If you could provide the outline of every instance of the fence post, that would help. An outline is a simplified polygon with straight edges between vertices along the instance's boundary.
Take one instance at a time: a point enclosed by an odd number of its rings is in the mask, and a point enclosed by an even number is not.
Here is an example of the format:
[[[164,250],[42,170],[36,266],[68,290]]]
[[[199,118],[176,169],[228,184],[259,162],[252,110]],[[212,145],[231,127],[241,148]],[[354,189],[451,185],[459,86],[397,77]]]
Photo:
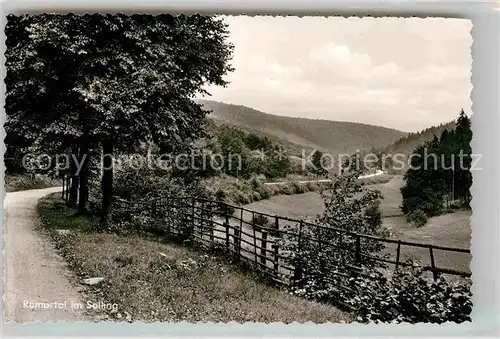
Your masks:
[[[258,263],[257,248],[256,230],[256,225],[253,224],[253,218],[252,220],[253,237],[254,255],[254,262],[256,267],[258,267]]]
[[[204,220],[205,212],[205,200],[201,200],[200,220],[200,240],[202,244],[204,240],[204,234],[205,227],[204,229],[205,219]]]
[[[226,235],[226,247],[229,251],[230,246],[230,242],[229,225],[229,219],[228,210],[228,206],[229,205],[225,204],[225,221],[224,223]]]
[[[274,257],[273,263],[274,263],[273,267],[275,279],[279,279],[279,251],[278,246],[275,242],[272,246]]]
[[[171,230],[173,222],[172,223],[171,216],[171,211],[170,200],[168,196],[165,199],[165,207],[166,211],[164,215],[166,216],[168,231],[167,231],[170,236],[172,234],[172,230]]]
[[[192,226],[194,229],[195,221],[195,205],[196,201],[194,197],[191,198],[192,206],[192,217],[191,215],[192,222]]]
[[[152,204],[152,212],[153,216],[156,216],[157,208],[157,203],[156,199],[153,199]]]
[[[300,281],[302,277],[302,268],[299,261],[298,263],[295,259],[293,282],[295,286],[299,280]],[[301,239],[304,221],[303,223],[303,220],[300,220],[298,237],[297,244],[297,252],[299,252],[300,253],[301,249]],[[300,257],[300,255],[299,254],[299,259]]]
[[[356,235],[355,255],[356,264],[359,266],[361,266],[361,245],[360,241],[361,239],[360,235]]]
[[[209,216],[210,220],[209,225],[209,235],[210,239],[209,239],[211,244],[214,244],[214,231],[215,233],[214,227],[215,229],[213,218],[214,220],[214,215],[213,211],[214,211],[213,207],[213,203],[211,200],[208,204]]]
[[[431,262],[431,269],[433,274],[433,278],[435,281],[437,280],[439,276],[438,272],[435,271],[436,267],[435,266],[434,256],[433,253],[433,249],[432,245],[429,245],[429,251]]]
[[[279,231],[279,218],[277,215],[275,218],[275,229]],[[277,233],[274,234],[278,236],[282,233],[277,232]]]
[[[191,205],[192,203],[191,210],[191,222],[192,223],[188,224],[188,239],[192,239],[194,231],[195,223],[195,198],[193,197],[191,197]]]
[[[400,257],[401,241],[402,240],[398,240],[397,253],[396,258],[395,271],[397,271],[399,265]]]
[[[262,229],[261,246],[261,256],[260,260],[262,264],[266,265],[267,249],[267,232],[263,230]]]
[[[233,246],[235,252],[235,256],[236,260],[239,260],[240,254],[240,231],[239,229],[235,227],[234,229]]]
[[[63,177],[62,184],[63,182],[62,193],[62,197],[60,198],[64,199],[65,195],[65,177]]]
[[[69,201],[69,188],[71,184],[70,180],[71,180],[69,176],[67,178],[66,189],[65,200],[67,204]]]

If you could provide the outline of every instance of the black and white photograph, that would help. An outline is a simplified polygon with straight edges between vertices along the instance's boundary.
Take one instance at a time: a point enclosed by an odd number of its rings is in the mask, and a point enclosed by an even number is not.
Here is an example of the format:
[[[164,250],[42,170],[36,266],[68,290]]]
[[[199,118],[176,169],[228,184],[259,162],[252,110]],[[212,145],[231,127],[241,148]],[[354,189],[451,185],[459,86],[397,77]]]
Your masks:
[[[472,148],[472,21],[454,18],[275,16],[270,15],[45,13],[8,15],[5,27],[5,95],[4,320],[10,322],[216,322],[377,324],[471,322],[472,303],[471,254],[471,185],[482,156]]]

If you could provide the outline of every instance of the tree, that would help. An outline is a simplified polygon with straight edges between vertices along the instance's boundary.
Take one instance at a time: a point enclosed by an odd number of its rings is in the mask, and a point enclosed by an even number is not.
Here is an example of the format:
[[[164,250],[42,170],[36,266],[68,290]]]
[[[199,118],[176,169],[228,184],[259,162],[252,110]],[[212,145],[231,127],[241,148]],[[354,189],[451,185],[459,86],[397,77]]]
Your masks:
[[[321,151],[317,150],[313,153],[311,162],[313,166],[312,169],[313,173],[314,173],[319,176],[323,176],[327,174],[328,172],[325,168],[325,166],[323,162],[323,155],[324,155]]]
[[[293,267],[298,267],[300,273],[295,272],[295,287],[300,290],[305,290],[306,294],[317,295],[331,294],[332,299],[338,294],[343,293],[341,287],[345,282],[342,277],[351,273],[351,265],[371,267],[381,264],[367,258],[363,258],[361,263],[357,262],[356,256],[353,250],[356,246],[356,238],[346,233],[350,232],[383,237],[387,236],[387,231],[381,227],[381,222],[377,217],[380,213],[378,200],[382,197],[379,191],[367,189],[358,182],[359,171],[346,174],[333,176],[329,188],[322,193],[325,210],[317,219],[317,223],[320,227],[307,224],[299,230],[292,230],[291,233],[297,233],[295,241],[284,240],[282,246],[292,254],[287,259]],[[364,254],[377,255],[385,247],[381,242],[363,238],[361,245]]]
[[[405,215],[417,210],[422,210],[429,217],[443,213],[444,197],[451,197],[451,200],[458,200],[467,205],[470,200],[470,186],[472,182],[472,176],[470,171],[471,161],[471,150],[470,143],[472,136],[469,119],[462,110],[457,121],[455,130],[451,131],[444,130],[439,139],[435,134],[433,139],[414,148],[411,166],[404,176],[405,184],[401,189],[403,200],[402,209]]]
[[[111,201],[113,174],[113,156],[116,151],[130,151],[142,141],[153,141],[164,152],[182,151],[188,148],[191,142],[203,134],[203,121],[207,111],[193,101],[196,94],[207,93],[203,86],[207,84],[226,85],[223,76],[232,69],[229,63],[233,46],[226,42],[228,32],[224,22],[212,16],[132,15],[106,15],[96,14],[74,15],[44,14],[35,16],[25,15],[18,17],[10,15],[7,26],[8,44],[7,62],[9,82],[7,80],[8,94],[11,99],[6,115],[14,122],[26,117],[34,126],[33,131],[23,132],[15,122],[11,131],[35,135],[43,146],[45,136],[50,130],[56,138],[67,136],[67,147],[77,144],[82,156],[95,147],[101,150],[103,157],[102,194],[102,222],[107,223]],[[85,166],[80,176],[80,190],[88,185]],[[33,101],[41,104],[28,109],[23,102],[29,102],[32,106]]]

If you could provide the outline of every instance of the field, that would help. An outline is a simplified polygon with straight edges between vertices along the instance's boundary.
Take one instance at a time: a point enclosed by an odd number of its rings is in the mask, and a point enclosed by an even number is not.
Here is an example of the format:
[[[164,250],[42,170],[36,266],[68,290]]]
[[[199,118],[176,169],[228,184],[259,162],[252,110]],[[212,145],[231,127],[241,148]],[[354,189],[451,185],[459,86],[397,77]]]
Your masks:
[[[117,311],[109,311],[99,316],[103,319],[150,322],[155,321],[182,321],[195,322],[199,321],[276,322],[289,323],[295,321],[301,322],[312,321],[317,323],[351,321],[351,315],[343,312],[332,306],[310,301],[290,295],[287,291],[264,283],[250,272],[228,263],[225,259],[181,245],[160,242],[158,238],[134,234],[123,236],[107,233],[93,233],[90,226],[96,221],[88,217],[74,217],[74,210],[65,207],[57,195],[41,200],[38,209],[44,228],[50,231],[63,255],[69,262],[69,266],[82,278],[101,277],[105,279],[103,283],[87,288],[87,299],[91,301],[101,300],[119,305]],[[64,235],[59,234],[65,229]]]
[[[408,224],[399,207],[401,203],[401,194],[399,190],[402,183],[402,176],[397,176],[385,184],[367,185],[368,188],[379,189],[382,193],[381,207],[383,218],[383,226],[389,230],[392,238],[407,241],[436,245],[452,247],[469,248],[471,239],[471,226],[470,221],[471,211],[461,210],[435,217],[429,219],[426,225],[420,228],[415,228]],[[282,195],[272,197],[268,200],[256,202],[245,206],[247,208],[259,212],[295,218],[313,219],[324,211],[323,201],[319,193],[313,192],[287,196]],[[437,266],[469,271],[471,256],[467,254],[457,253],[446,253],[442,251],[435,251],[435,261]],[[402,260],[410,259],[421,260],[424,265],[428,265],[430,260],[429,251],[425,248],[413,248],[402,247],[401,256]],[[387,251],[396,253],[396,246],[388,246]]]

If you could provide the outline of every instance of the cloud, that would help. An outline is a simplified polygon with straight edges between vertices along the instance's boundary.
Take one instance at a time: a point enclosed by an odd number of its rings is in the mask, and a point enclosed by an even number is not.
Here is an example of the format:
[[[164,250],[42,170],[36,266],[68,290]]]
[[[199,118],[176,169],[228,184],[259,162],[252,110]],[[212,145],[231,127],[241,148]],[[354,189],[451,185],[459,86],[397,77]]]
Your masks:
[[[471,23],[467,20],[456,19],[352,18],[242,17],[226,17],[230,31],[230,40],[235,46],[233,65],[236,71],[226,77],[231,82],[227,88],[211,87],[212,99],[231,103],[247,105],[272,114],[361,122],[382,125],[409,131],[413,131],[456,118],[460,109],[471,110],[470,92],[472,87],[470,78],[471,62],[470,47],[472,40],[470,35]]]

